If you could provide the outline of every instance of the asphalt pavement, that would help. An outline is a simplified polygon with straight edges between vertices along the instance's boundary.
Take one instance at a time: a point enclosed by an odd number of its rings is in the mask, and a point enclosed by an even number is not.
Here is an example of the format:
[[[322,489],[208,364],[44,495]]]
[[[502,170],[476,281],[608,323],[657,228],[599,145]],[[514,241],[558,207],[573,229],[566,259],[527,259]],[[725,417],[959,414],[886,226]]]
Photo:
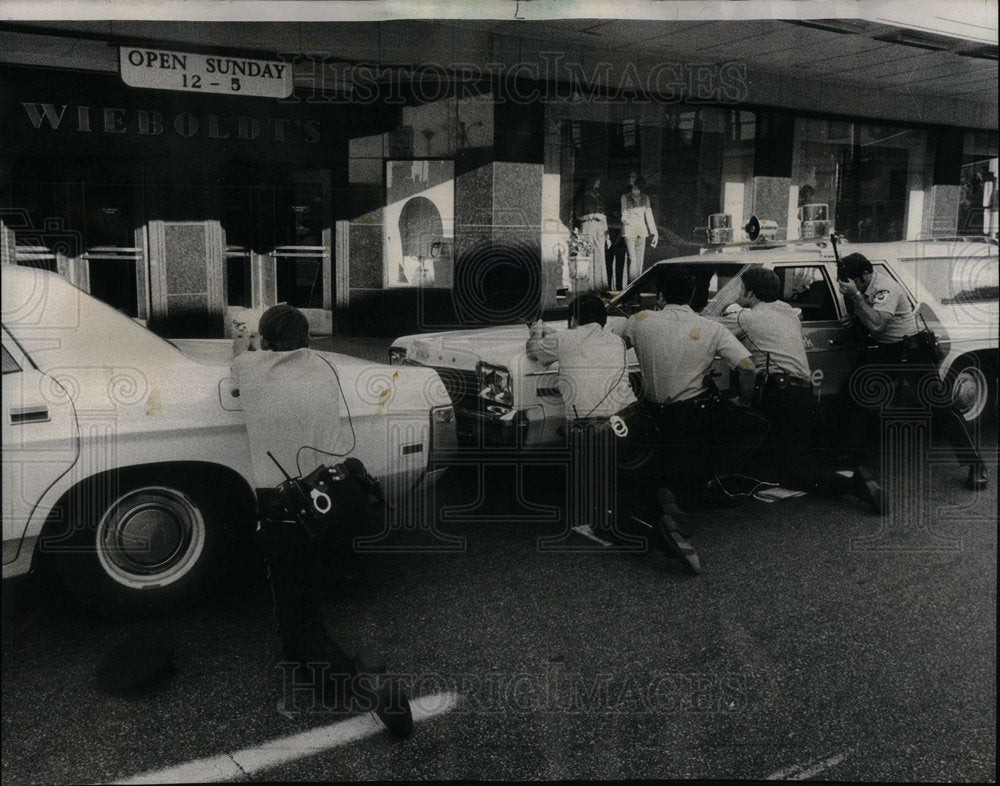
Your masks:
[[[109,621],[82,609],[45,573],[4,585],[2,772],[7,784],[105,782],[141,777],[190,781],[192,772],[167,769],[201,760],[198,777],[246,780],[761,778],[881,781],[986,781],[995,780],[996,471],[986,492],[968,493],[956,466],[935,465],[916,525],[878,516],[858,500],[802,498],[770,503],[748,499],[738,508],[696,513],[691,534],[706,571],[696,578],[658,552],[564,551],[598,544],[568,531],[557,479],[536,468],[519,491],[512,467],[450,469],[433,502],[436,526],[388,531],[384,545],[400,550],[370,556],[370,572],[363,592],[333,597],[326,611],[328,625],[349,652],[366,643],[381,651],[415,697],[430,697],[431,710],[407,740],[394,740],[372,719],[311,708],[285,677],[270,617],[269,593],[260,563],[254,560],[213,601],[176,617],[130,624]],[[125,634],[139,629],[165,632],[175,643],[174,673],[163,685],[140,695],[113,698],[97,688],[94,675],[102,658]]]

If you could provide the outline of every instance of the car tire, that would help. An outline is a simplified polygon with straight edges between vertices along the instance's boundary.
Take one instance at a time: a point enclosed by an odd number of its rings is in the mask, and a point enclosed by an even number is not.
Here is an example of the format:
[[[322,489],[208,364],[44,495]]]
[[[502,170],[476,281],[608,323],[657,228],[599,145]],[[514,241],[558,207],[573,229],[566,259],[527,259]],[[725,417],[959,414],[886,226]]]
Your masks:
[[[978,424],[996,416],[997,392],[996,365],[988,363],[977,357],[966,356],[957,360],[953,365],[948,374],[953,406],[967,424]]]
[[[106,495],[104,503],[96,506],[97,514],[75,517],[83,526],[74,527],[69,536],[42,544],[55,554],[58,571],[71,592],[86,605],[103,614],[117,619],[136,619],[185,609],[204,599],[222,578],[223,556],[233,544],[233,523],[218,514],[220,506],[217,490],[213,495],[207,483],[162,479],[124,484],[118,494]]]

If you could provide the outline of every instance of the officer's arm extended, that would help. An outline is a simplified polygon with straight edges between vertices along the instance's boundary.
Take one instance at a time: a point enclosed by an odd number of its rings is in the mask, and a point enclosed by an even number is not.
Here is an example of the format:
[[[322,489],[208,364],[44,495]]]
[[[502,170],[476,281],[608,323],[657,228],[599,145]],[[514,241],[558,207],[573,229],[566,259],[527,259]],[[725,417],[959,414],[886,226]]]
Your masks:
[[[868,303],[863,294],[852,281],[839,282],[840,288],[846,299],[853,304],[855,315],[859,318],[866,329],[872,334],[879,334],[885,327],[892,315],[890,312],[876,310]]]
[[[731,367],[737,370],[740,392],[738,403],[742,406],[750,406],[753,400],[756,378],[756,369],[751,357],[743,345],[737,340],[733,334],[723,328],[720,332],[719,343],[717,352]]]
[[[539,320],[529,327],[530,334],[526,344],[526,351],[529,357],[546,365],[550,365],[558,360],[559,342],[559,335],[551,331]]]

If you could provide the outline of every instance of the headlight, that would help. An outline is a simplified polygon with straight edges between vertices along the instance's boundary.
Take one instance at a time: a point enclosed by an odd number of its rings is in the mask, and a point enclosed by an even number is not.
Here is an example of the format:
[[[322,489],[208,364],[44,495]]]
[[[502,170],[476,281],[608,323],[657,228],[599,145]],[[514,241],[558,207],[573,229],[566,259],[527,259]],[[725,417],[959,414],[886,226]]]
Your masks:
[[[479,362],[477,366],[477,374],[479,386],[479,396],[493,402],[507,406],[512,406],[512,399],[511,374],[507,368]]]
[[[391,347],[389,350],[389,365],[403,365],[407,358],[407,349],[402,347]]]

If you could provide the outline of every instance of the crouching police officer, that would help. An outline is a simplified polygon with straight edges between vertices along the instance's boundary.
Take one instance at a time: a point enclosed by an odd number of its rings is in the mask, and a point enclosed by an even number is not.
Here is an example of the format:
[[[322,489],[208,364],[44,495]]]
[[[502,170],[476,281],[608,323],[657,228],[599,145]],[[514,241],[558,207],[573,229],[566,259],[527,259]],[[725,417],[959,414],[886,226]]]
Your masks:
[[[853,253],[841,259],[839,287],[856,318],[878,345],[872,349],[866,349],[861,366],[877,365],[880,372],[889,375],[893,385],[893,406],[900,402],[904,386],[910,389],[909,398],[915,397],[922,377],[931,369],[937,369],[939,362],[929,333],[918,328],[914,309],[900,286],[890,276],[874,272],[871,262],[860,253]],[[982,490],[988,483],[986,465],[973,442],[959,413],[949,404],[931,400],[929,406],[933,421],[941,426],[952,445],[959,464],[969,466],[965,485],[972,490]]]
[[[569,304],[568,331],[551,332],[539,321],[531,326],[525,350],[531,358],[548,365],[558,362],[560,388],[568,426],[571,461],[571,513],[598,534],[632,539],[611,513],[618,502],[628,505],[630,512],[620,511],[622,521],[643,522],[643,516],[630,515],[635,491],[641,497],[654,498],[648,488],[637,489],[631,476],[624,472],[620,484],[617,471],[618,447],[628,449],[610,420],[615,415],[621,425],[631,421],[636,399],[629,382],[627,352],[624,340],[606,328],[606,308],[603,300],[593,293],[581,295]],[[694,549],[681,533],[674,515],[680,513],[661,492],[654,499],[663,505],[658,528],[653,528],[653,543],[669,557],[677,559],[695,573],[701,573],[700,561]]]
[[[694,312],[689,304],[695,291],[692,275],[681,267],[667,267],[656,278],[660,310],[644,310],[630,317],[624,324],[622,336],[634,346],[643,376],[644,402],[658,426],[663,457],[661,483],[675,493],[681,508],[731,506],[738,501],[727,493],[719,479],[723,469],[737,473],[765,436],[767,429],[766,419],[745,409],[751,405],[756,376],[750,354],[724,326]],[[720,402],[718,394],[705,381],[717,356],[738,373],[740,388],[739,409]]]
[[[858,467],[850,479],[820,465],[816,458],[813,441],[819,416],[799,315],[796,309],[778,299],[780,280],[773,271],[762,268],[751,268],[742,275],[743,293],[737,302],[743,309],[721,321],[748,344],[757,372],[758,404],[771,423],[761,455],[784,485],[821,496],[837,496],[851,492],[881,512],[881,491],[867,467]]]
[[[245,415],[253,475],[257,489],[259,521],[258,538],[266,557],[277,629],[287,661],[295,665],[297,672],[311,681],[319,702],[373,711],[396,736],[407,736],[413,727],[409,702],[395,679],[381,679],[381,658],[367,647],[360,648],[353,659],[329,636],[322,613],[325,577],[337,563],[353,556],[343,535],[371,515],[366,472],[360,462],[349,458],[343,465],[348,473],[338,502],[337,523],[318,532],[308,531],[294,509],[290,511],[278,488],[285,467],[299,469],[304,475],[324,466],[325,457],[345,454],[341,440],[341,400],[339,380],[331,363],[309,348],[309,326],[306,317],[295,307],[280,305],[268,309],[259,320],[259,336],[241,333],[234,339],[231,395],[240,397]]]

